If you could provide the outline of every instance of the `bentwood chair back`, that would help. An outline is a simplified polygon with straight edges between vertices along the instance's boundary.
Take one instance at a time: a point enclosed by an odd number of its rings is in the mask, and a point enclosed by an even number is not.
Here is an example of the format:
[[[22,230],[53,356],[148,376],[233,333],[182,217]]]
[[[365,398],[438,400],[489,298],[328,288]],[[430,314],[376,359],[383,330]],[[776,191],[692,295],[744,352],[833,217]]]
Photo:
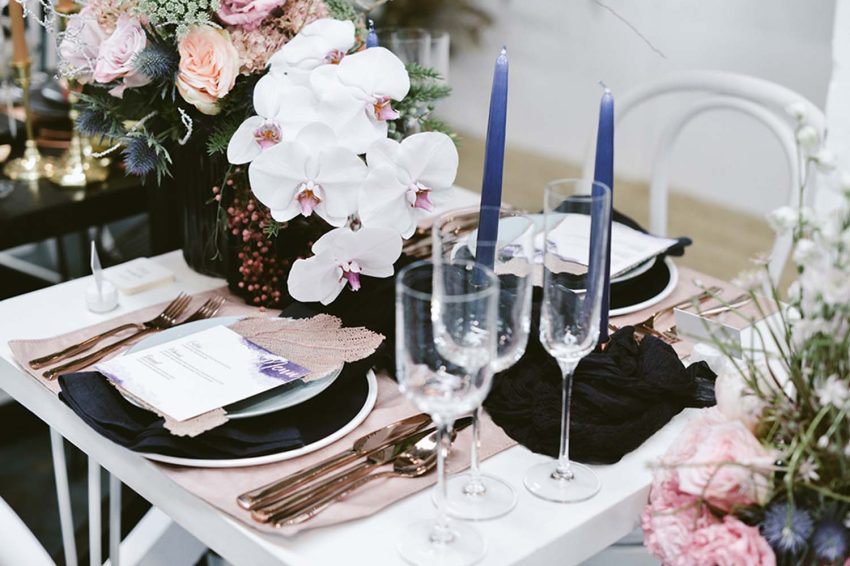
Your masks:
[[[799,204],[799,173],[802,166],[797,152],[795,138],[796,120],[786,111],[794,103],[805,111],[807,123],[816,129],[824,140],[825,120],[822,110],[799,94],[781,85],[750,76],[720,71],[685,71],[643,84],[617,97],[615,120],[618,124],[644,103],[657,97],[679,93],[699,94],[703,95],[671,118],[662,133],[656,149],[652,168],[650,190],[650,232],[662,236],[667,233],[670,158],[675,145],[685,127],[695,118],[707,112],[718,110],[732,110],[750,116],[767,128],[781,145],[788,166],[789,202],[793,207]],[[777,236],[770,258],[769,270],[772,281],[778,282],[791,249],[791,236]],[[591,144],[584,166],[584,177],[589,178],[593,175],[594,151],[595,144]],[[814,203],[814,189],[805,196],[808,204]]]
[[[0,566],[16,566],[20,565],[35,566],[51,566],[55,564],[48,553],[10,506],[0,497]]]

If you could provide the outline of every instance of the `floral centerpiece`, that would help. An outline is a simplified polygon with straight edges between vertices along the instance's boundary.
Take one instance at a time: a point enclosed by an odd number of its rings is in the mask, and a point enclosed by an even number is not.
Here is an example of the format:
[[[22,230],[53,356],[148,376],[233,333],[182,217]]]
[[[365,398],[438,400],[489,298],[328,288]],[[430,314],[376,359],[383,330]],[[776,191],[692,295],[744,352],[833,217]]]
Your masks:
[[[850,322],[850,187],[843,181],[843,204],[819,219],[804,204],[803,194],[814,167],[837,178],[831,155],[821,147],[817,131],[806,123],[803,111],[795,107],[789,109],[798,121],[797,136],[803,168],[799,208],[783,207],[770,215],[769,220],[778,231],[792,234],[798,278],[788,291],[788,305],[772,318],[780,321],[756,328],[759,348],[742,359],[734,357],[722,340],[716,345],[727,354],[726,366],[716,381],[717,407],[705,410],[687,426],[656,468],[648,506],[641,517],[648,548],[667,564],[850,564]],[[775,285],[769,284],[765,267],[746,276],[754,303],[763,309],[765,289],[775,302],[780,298]]]
[[[121,153],[128,174],[156,177],[176,205],[196,214],[184,221],[184,253],[192,266],[206,272],[205,261],[222,257],[233,289],[258,306],[279,306],[289,298],[330,302],[346,287],[358,290],[361,276],[388,277],[401,251],[402,239],[412,236],[418,220],[454,181],[458,155],[444,125],[430,116],[434,102],[450,92],[433,71],[414,64],[406,66],[392,52],[380,47],[366,49],[363,17],[343,0],[92,0],[70,18],[60,43],[61,73],[82,85],[79,127],[83,135],[104,137],[113,145],[104,153]]]

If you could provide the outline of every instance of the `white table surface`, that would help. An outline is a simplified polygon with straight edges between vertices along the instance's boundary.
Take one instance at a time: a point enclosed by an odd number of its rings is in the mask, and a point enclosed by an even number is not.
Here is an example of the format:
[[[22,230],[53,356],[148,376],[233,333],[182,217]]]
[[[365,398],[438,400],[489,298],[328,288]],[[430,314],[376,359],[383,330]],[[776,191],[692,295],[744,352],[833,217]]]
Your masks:
[[[411,496],[368,518],[350,523],[306,532],[292,538],[272,537],[250,529],[182,489],[161,473],[156,465],[96,434],[55,396],[14,364],[7,343],[11,339],[47,337],[71,331],[147,305],[169,300],[180,291],[195,293],[222,286],[222,280],[198,275],[186,266],[179,251],[154,258],[176,273],[175,283],[132,296],[122,296],[119,310],[103,315],[91,314],[84,305],[84,292],[91,278],[82,278],[0,302],[0,387],[160,510],[230,562],[237,565],[285,564],[304,565],[344,563],[348,566],[401,565],[392,542],[403,527],[416,519],[434,516],[434,511],[428,491]],[[506,479],[519,495],[517,508],[504,518],[475,524],[488,542],[485,565],[540,564],[572,565],[587,559],[635,529],[648,493],[651,473],[646,464],[661,455],[693,412],[686,410],[639,448],[616,465],[595,467],[603,486],[598,496],[578,504],[554,504],[538,499],[526,491],[521,482],[526,469],[545,459],[518,445],[482,463],[483,471]]]

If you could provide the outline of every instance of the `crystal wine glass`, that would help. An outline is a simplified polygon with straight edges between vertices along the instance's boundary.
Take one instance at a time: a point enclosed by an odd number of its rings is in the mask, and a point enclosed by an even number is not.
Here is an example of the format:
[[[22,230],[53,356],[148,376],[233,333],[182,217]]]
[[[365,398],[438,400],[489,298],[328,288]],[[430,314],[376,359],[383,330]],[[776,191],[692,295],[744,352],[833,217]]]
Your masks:
[[[610,189],[603,184],[582,180],[560,180],[547,184],[545,191],[543,282],[543,298],[540,323],[540,340],[545,349],[556,359],[563,376],[563,408],[559,457],[557,461],[538,464],[527,472],[524,482],[527,488],[538,497],[557,502],[576,502],[592,498],[600,490],[600,481],[589,467],[569,461],[569,427],[572,375],[580,360],[594,349],[598,340],[603,289],[605,284],[604,263],[607,259],[611,196]]]
[[[490,365],[495,373],[512,367],[522,357],[527,344],[531,317],[532,271],[534,256],[534,223],[530,218],[517,211],[499,207],[474,207],[450,211],[437,218],[432,226],[433,262],[448,262],[459,259],[478,260],[477,251],[491,259],[500,284],[497,327],[497,353]],[[482,520],[493,519],[507,514],[516,504],[516,493],[508,483],[494,476],[482,473],[480,469],[480,405],[473,413],[473,440],[469,472],[452,476],[447,482],[448,512],[452,517],[468,520]],[[478,233],[479,219],[482,214],[499,218],[498,231],[494,240],[486,241]]]
[[[396,355],[397,377],[402,392],[421,410],[431,415],[439,432],[437,507],[437,521],[421,521],[410,526],[396,544],[400,553],[410,563],[425,565],[442,564],[461,565],[475,563],[484,556],[486,545],[482,537],[469,525],[449,522],[445,507],[445,464],[451,427],[457,417],[468,413],[483,402],[491,383],[492,371],[490,363],[496,352],[496,332],[498,280],[492,270],[469,261],[453,261],[436,265],[428,261],[421,261],[405,267],[396,278]]]

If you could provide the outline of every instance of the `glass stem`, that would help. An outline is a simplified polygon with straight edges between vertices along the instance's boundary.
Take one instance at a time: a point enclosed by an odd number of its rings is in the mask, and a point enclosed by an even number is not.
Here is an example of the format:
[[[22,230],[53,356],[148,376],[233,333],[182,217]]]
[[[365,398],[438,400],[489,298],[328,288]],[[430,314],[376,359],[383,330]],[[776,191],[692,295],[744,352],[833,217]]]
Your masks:
[[[563,379],[562,408],[561,437],[559,454],[553,478],[560,480],[571,480],[575,477],[570,467],[569,452],[569,436],[570,418],[571,390],[573,373],[577,365],[577,362],[558,360]]]
[[[445,460],[450,444],[451,424],[437,423],[437,488],[436,495],[437,519],[430,535],[430,539],[433,544],[447,544],[451,542],[453,538],[449,522],[448,514],[446,509],[447,495]]]
[[[469,480],[463,489],[464,494],[472,496],[477,495],[481,495],[486,492],[486,488],[483,483],[480,468],[480,423],[481,407],[479,406],[474,411],[472,415],[473,419],[472,427],[471,460],[469,475]]]

